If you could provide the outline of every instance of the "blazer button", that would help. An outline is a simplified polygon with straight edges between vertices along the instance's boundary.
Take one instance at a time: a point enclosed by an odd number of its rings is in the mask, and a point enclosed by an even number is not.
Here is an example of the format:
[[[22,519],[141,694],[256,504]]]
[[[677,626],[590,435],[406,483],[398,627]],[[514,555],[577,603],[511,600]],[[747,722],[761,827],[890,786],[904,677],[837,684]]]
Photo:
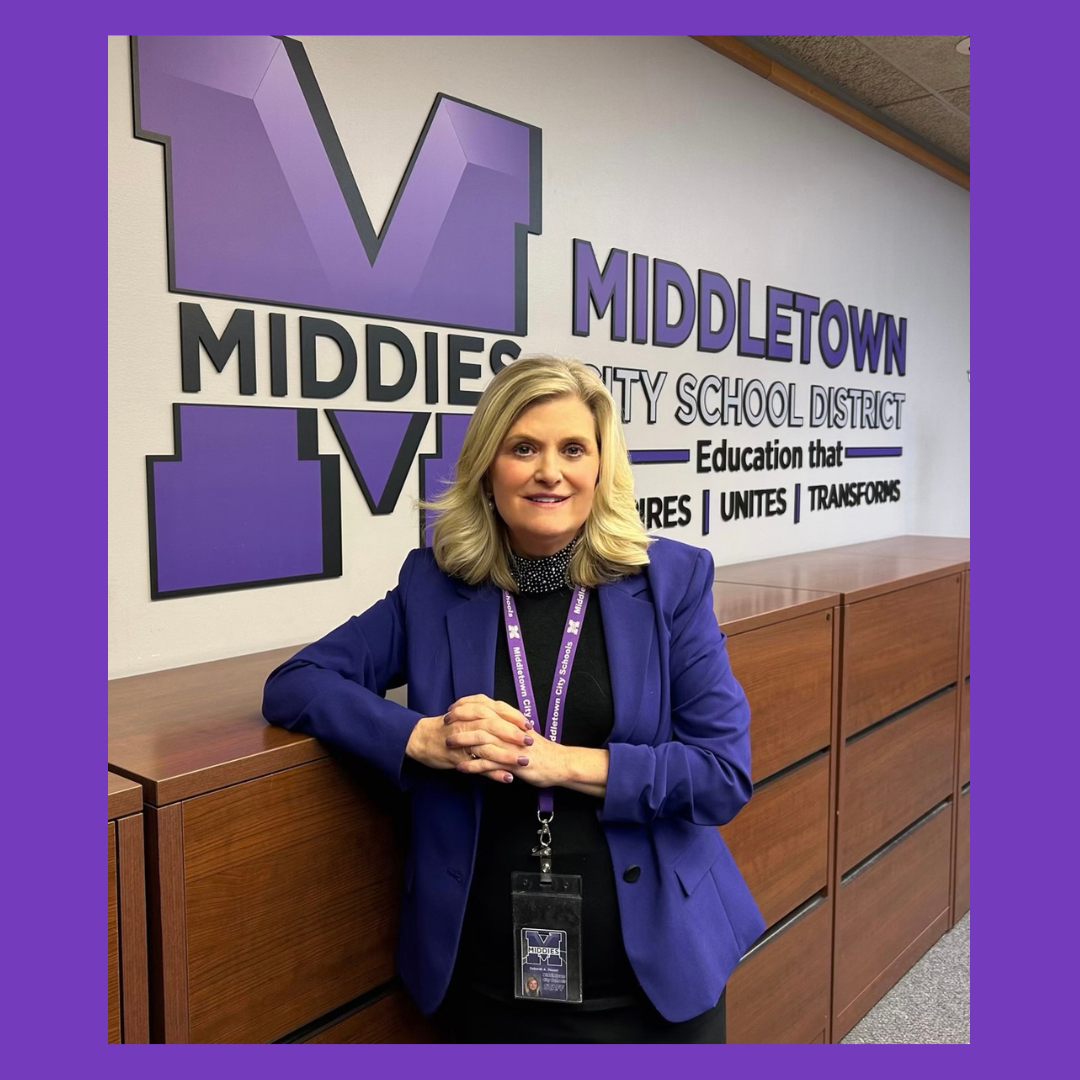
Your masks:
[[[623,880],[628,883],[633,883],[637,881],[640,876],[641,870],[640,866],[635,864],[627,867],[623,874]]]

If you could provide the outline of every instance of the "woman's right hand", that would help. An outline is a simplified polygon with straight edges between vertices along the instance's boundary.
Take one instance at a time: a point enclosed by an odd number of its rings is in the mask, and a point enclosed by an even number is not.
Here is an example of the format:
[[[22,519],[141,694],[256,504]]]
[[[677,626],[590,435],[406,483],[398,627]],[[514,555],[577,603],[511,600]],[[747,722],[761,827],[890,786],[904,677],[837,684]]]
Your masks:
[[[444,716],[422,717],[414,727],[406,747],[406,755],[422,764],[435,769],[456,769],[463,772],[488,776],[492,780],[509,783],[514,777],[505,767],[528,765],[528,748],[533,745],[535,735],[531,722],[512,706],[483,695],[472,695],[455,701]]]

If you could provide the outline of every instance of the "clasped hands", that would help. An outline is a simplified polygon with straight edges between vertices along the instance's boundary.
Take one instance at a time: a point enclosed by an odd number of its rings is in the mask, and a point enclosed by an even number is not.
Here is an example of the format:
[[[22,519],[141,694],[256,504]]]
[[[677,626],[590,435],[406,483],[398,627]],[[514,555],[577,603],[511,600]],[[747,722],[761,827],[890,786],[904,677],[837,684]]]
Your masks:
[[[406,755],[429,767],[437,769],[454,769],[467,774],[483,775],[493,780],[509,784],[516,776],[539,788],[563,784],[567,777],[564,760],[570,748],[560,746],[545,738],[517,708],[484,695],[471,695],[455,701],[444,716],[423,717],[416,723],[406,748]]]

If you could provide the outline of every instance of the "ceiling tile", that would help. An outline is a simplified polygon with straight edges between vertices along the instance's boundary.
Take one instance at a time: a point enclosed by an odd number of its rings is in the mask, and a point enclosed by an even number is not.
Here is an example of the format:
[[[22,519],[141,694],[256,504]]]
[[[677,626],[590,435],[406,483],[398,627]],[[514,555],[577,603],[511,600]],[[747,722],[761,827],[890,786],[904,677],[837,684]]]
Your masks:
[[[771,36],[764,39],[779,49],[793,56],[851,94],[870,105],[914,99],[925,94],[925,89],[886,62],[854,37],[848,36]]]
[[[962,36],[864,36],[860,40],[927,88],[940,91],[970,85],[970,58],[956,52],[955,47]],[[885,104],[902,99],[897,97],[881,102]]]
[[[954,90],[942,91],[940,95],[961,111],[966,115],[970,116],[970,87],[965,86]]]

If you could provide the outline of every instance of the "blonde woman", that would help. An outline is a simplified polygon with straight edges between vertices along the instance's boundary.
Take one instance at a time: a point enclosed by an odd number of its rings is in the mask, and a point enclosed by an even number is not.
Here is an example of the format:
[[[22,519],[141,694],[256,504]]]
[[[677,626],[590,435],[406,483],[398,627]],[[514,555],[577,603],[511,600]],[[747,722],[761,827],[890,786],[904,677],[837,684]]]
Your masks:
[[[518,360],[494,377],[469,423],[452,484],[437,502],[433,546],[410,552],[388,597],[296,655],[269,676],[263,705],[266,719],[338,745],[369,761],[411,795],[413,831],[406,869],[398,958],[401,977],[424,1013],[436,1013],[449,1039],[464,1042],[725,1042],[724,983],[765,925],[718,831],[750,798],[749,710],[732,672],[712,607],[713,561],[707,551],[646,535],[638,518],[626,445],[613,399],[589,368],[575,361],[538,357]],[[408,684],[408,708],[383,699],[387,688]]]

